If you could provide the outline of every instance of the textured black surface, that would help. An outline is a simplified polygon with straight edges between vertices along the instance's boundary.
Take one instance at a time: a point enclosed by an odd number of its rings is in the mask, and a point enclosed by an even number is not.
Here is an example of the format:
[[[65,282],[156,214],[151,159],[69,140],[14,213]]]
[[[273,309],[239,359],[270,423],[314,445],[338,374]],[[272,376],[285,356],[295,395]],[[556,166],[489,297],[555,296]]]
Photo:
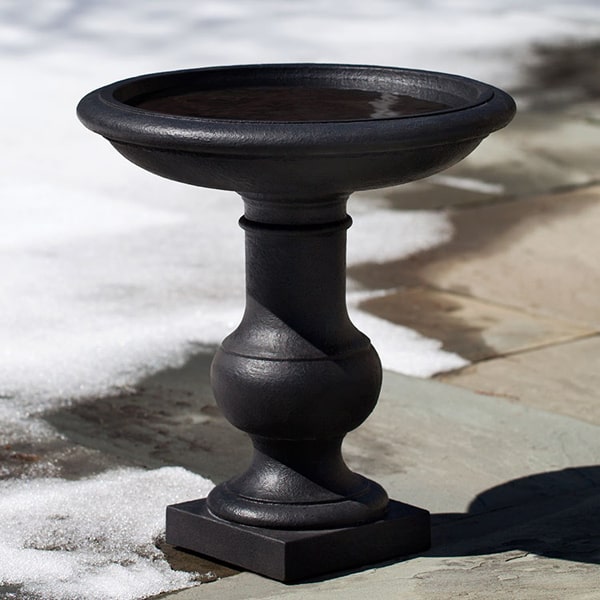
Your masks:
[[[249,570],[280,581],[292,582],[342,570],[349,570],[426,550],[430,544],[430,517],[427,511],[399,502],[391,501],[386,515],[376,522],[356,527],[322,530],[289,531],[254,527],[227,522],[212,515],[208,509],[204,500],[197,500],[167,507],[167,543],[179,546],[228,562],[232,562]]]
[[[365,420],[377,403],[382,375],[379,359],[368,338],[354,327],[348,316],[345,298],[346,229],[352,224],[346,212],[347,196],[355,190],[389,186],[433,174],[468,155],[486,135],[510,122],[515,104],[504,92],[482,83],[451,75],[391,68],[338,65],[257,65],[193,70],[142,76],[113,84],[89,94],[81,101],[77,112],[86,126],[107,138],[126,158],[151,172],[193,185],[236,190],[244,200],[245,211],[240,223],[246,235],[246,310],[240,326],[224,340],[212,363],[211,378],[216,401],[230,423],[250,435],[254,448],[253,462],[243,474],[217,486],[205,501],[168,509],[167,541],[285,581],[375,562],[425,549],[429,543],[428,513],[390,500],[381,486],[348,469],[340,448],[345,435]],[[423,104],[446,105],[446,110],[387,118],[306,122],[204,118],[144,110],[144,101],[210,90],[270,87],[303,90],[321,88],[340,91],[329,97],[347,98],[347,90],[362,90],[378,97],[387,94],[409,95]]]
[[[316,194],[341,193],[394,185],[430,175],[468,155],[486,135],[510,122],[515,109],[513,100],[503,92],[491,86],[459,76],[404,69],[342,65],[289,64],[285,65],[256,65],[188,70],[142,76],[115,83],[90,93],[78,105],[78,115],[86,126],[110,140],[119,152],[143,168],[165,177],[200,186],[232,190],[242,193],[284,193],[304,197]],[[194,90],[268,86],[304,87],[325,86],[332,89],[359,89],[371,92],[408,94],[420,100],[445,104],[450,108],[440,112],[375,120],[363,119],[344,121],[299,122],[214,119],[162,114],[135,106],[143,97]]]
[[[276,211],[271,200],[253,197],[247,214],[264,222],[241,219],[246,233],[246,311],[238,328],[224,340],[213,361],[211,376],[215,398],[225,417],[236,427],[250,434],[255,450],[252,464],[244,474],[216,487],[207,499],[212,511],[220,517],[245,524],[268,527],[296,529],[342,527],[380,519],[389,500],[383,488],[348,469],[341,455],[342,438],[366,419],[376,404],[381,384],[381,362],[367,337],[356,329],[348,317],[345,299],[345,263],[346,231],[351,221],[345,216],[345,197],[337,196],[315,204],[314,211],[289,211],[290,202],[281,198]],[[331,222],[333,216],[344,218]]]

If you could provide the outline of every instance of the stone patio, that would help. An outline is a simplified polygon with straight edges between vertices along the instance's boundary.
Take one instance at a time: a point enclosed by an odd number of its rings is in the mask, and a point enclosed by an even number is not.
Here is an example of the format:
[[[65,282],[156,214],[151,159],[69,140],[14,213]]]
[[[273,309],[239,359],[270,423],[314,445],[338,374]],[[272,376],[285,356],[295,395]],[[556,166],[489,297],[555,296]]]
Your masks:
[[[600,366],[600,160],[600,124],[597,107],[585,103],[562,112],[524,111],[509,128],[493,136],[471,157],[439,178],[377,193],[376,202],[399,209],[449,209],[456,234],[448,244],[399,262],[353,266],[348,275],[365,288],[387,290],[382,296],[362,303],[364,310],[443,341],[444,347],[471,360],[470,367],[426,381],[386,372],[380,403],[365,425],[348,436],[344,451],[352,467],[384,484],[392,497],[427,508],[433,515],[433,547],[427,554],[306,583],[288,586],[162,546],[173,568],[203,572],[203,585],[164,596],[176,600],[301,598],[392,599],[468,598],[498,600],[595,600],[600,598]],[[66,407],[44,417],[63,435],[47,448],[12,448],[5,462],[15,477],[44,467],[35,459],[41,452],[60,476],[76,478],[119,465],[157,466],[180,465],[219,482],[240,471],[249,456],[249,441],[225,422],[215,405],[207,380],[212,349],[199,348],[194,358],[181,368],[158,373],[125,394]]]
[[[332,579],[287,586],[246,572],[168,596],[178,600],[222,598],[373,598],[582,599],[600,599],[600,401],[598,396],[600,365],[600,239],[599,124],[586,104],[566,114],[524,113],[509,128],[486,141],[480,151],[440,179],[380,192],[377,202],[400,209],[449,208],[456,232],[451,243],[400,262],[354,266],[348,275],[366,288],[390,290],[386,295],[363,302],[362,309],[443,341],[444,347],[470,359],[472,366],[426,381],[386,372],[381,401],[366,425],[349,435],[344,449],[350,465],[381,482],[393,497],[428,508],[433,514],[433,547],[425,555],[337,576]],[[490,184],[477,190],[473,180]]]

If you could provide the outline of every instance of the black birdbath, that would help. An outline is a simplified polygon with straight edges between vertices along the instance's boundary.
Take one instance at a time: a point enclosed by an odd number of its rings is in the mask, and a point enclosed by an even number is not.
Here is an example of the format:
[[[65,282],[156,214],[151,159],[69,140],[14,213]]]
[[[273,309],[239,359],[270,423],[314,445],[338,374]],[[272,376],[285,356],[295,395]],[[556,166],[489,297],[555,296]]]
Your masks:
[[[404,183],[431,175],[467,156],[488,134],[506,125],[516,111],[508,94],[483,83],[453,75],[384,67],[340,65],[285,64],[206,68],[147,75],[121,81],[92,92],[79,102],[78,116],[87,127],[105,137],[127,159],[153,173],[193,185],[239,192],[246,208],[240,223],[246,234],[246,309],[240,326],[224,340],[213,361],[211,375],[216,401],[229,422],[249,435],[255,448],[251,466],[242,474],[215,487],[208,497],[167,507],[167,542],[283,581],[292,581],[423,551],[430,546],[429,512],[388,498],[382,486],[348,469],[341,455],[342,438],[366,419],[377,402],[382,376],[380,361],[369,340],[349,320],[345,300],[346,229],[352,224],[345,205],[351,192]]]

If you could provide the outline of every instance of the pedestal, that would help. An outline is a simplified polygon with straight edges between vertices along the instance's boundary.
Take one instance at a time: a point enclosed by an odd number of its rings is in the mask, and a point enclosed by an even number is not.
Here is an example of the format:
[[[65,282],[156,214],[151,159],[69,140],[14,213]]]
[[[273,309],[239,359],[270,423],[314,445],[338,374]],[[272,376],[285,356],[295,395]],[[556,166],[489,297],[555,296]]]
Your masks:
[[[245,473],[217,486],[206,499],[167,507],[167,542],[176,546],[205,554],[285,582],[416,553],[429,547],[429,514],[424,510],[390,500],[380,485],[348,469],[340,451],[344,435],[364,421],[376,404],[381,384],[381,364],[368,338],[354,327],[348,316],[345,299],[345,268],[346,230],[350,226],[345,195],[305,198],[256,194],[244,197],[245,213],[240,222],[246,233],[246,310],[240,326],[223,343],[212,364],[212,383],[217,403],[230,423],[249,434],[255,448],[252,464]]]

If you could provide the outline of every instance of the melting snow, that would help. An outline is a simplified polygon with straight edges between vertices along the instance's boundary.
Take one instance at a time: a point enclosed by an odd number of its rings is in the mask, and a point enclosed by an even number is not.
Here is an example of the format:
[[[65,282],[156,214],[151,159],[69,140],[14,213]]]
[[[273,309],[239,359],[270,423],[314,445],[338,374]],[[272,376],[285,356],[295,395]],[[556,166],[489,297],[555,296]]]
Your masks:
[[[75,482],[56,479],[40,479],[29,481],[1,481],[0,489],[0,583],[22,586],[21,593],[46,600],[126,600],[139,598],[194,585],[194,574],[171,570],[155,543],[163,532],[165,505],[206,496],[212,487],[210,482],[179,467],[165,467],[151,471],[123,469]]]

